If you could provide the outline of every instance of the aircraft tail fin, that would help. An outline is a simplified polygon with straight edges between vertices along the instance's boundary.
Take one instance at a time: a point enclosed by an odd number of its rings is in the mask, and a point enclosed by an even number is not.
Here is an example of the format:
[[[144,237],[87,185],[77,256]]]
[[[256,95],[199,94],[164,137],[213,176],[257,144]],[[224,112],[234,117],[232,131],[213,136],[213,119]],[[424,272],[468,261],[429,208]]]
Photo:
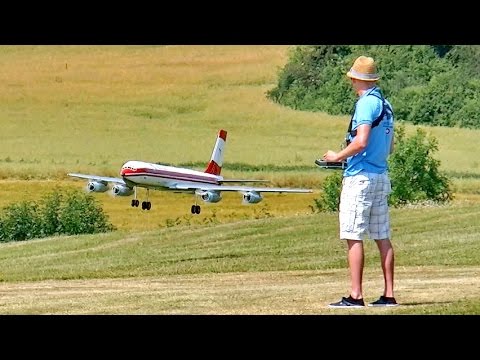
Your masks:
[[[220,175],[223,163],[224,150],[226,141],[227,134],[227,130],[220,130],[218,133],[215,145],[212,152],[211,158],[204,173],[214,174],[215,175]]]

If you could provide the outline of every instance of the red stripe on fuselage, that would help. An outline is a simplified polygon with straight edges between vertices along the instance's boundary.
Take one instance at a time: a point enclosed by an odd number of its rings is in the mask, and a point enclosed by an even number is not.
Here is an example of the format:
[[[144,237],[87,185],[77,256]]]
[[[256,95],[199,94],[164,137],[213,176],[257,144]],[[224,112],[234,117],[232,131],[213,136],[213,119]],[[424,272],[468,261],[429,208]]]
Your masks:
[[[218,185],[219,183],[217,180],[207,177],[199,175],[187,174],[176,172],[150,169],[146,168],[138,168],[134,170],[132,169],[121,169],[121,176],[128,178],[140,176],[151,176],[160,178],[171,179],[175,180],[196,182],[214,184]]]

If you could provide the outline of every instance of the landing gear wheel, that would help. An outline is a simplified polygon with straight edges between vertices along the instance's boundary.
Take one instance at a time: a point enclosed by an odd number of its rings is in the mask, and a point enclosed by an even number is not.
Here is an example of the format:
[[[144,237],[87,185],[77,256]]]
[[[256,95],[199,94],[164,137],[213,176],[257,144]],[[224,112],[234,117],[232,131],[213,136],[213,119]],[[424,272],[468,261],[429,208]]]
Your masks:
[[[200,214],[201,208],[199,205],[192,205],[191,208],[191,213],[194,214]]]

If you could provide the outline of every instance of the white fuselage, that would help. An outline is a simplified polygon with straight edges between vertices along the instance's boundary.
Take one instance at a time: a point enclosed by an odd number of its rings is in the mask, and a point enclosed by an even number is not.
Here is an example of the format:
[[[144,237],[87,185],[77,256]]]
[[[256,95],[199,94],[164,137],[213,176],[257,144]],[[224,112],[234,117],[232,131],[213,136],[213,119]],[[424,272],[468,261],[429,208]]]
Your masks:
[[[139,161],[128,161],[121,168],[120,174],[124,180],[129,186],[150,187],[161,190],[162,188],[169,189],[174,189],[185,186],[194,187],[203,184],[219,185],[223,177],[199,171],[171,166],[150,163]]]

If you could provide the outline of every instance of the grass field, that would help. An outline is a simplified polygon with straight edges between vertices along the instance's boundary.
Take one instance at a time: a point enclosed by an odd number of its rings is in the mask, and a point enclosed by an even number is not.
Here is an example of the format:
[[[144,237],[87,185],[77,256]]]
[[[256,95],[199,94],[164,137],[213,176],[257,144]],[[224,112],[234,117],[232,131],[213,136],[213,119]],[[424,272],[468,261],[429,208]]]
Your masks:
[[[205,314],[332,314],[324,305],[346,294],[348,283],[345,247],[338,239],[336,214],[314,214],[311,208],[329,171],[317,169],[312,162],[328,149],[339,149],[349,117],[296,111],[271,103],[264,94],[275,85],[277,72],[287,61],[289,46],[251,46],[0,46],[0,123],[2,127],[0,157],[1,208],[15,201],[34,200],[49,192],[67,188],[82,188],[86,182],[68,178],[66,172],[80,172],[117,177],[120,166],[129,158],[180,165],[189,163],[200,169],[208,161],[218,129],[228,130],[224,176],[269,179],[274,186],[310,187],[314,194],[267,194],[260,204],[243,206],[239,194],[226,194],[219,204],[202,204],[202,214],[193,217],[189,211],[193,196],[151,191],[152,210],[147,212],[130,207],[130,198],[114,198],[106,194],[95,194],[118,231],[110,234],[52,238],[0,245],[0,314],[184,313]],[[423,128],[438,139],[441,169],[452,177],[456,198],[450,206],[392,209],[393,238],[397,251],[397,298],[404,306],[391,310],[366,309],[357,313],[432,314],[480,314],[478,227],[476,221],[480,207],[480,164],[472,154],[480,152],[480,145],[471,140],[478,137],[478,129]],[[376,250],[371,245],[367,251],[365,294],[368,301],[378,296],[383,285]],[[228,164],[246,164],[265,168],[261,171],[234,171]],[[406,124],[407,134],[416,128]]]
[[[117,232],[105,234],[42,239],[1,245],[0,260],[0,309],[2,313],[53,314],[343,314],[346,310],[330,309],[325,306],[346,292],[348,281],[344,244],[337,239],[337,220],[335,214],[316,214],[236,221],[225,224],[194,225],[139,232]],[[479,314],[480,276],[478,237],[480,226],[476,220],[480,214],[480,204],[465,203],[438,208],[412,208],[407,211],[394,209],[391,215],[397,253],[396,295],[401,307],[387,309],[365,308],[346,312],[356,314]],[[378,297],[384,287],[375,244],[366,242],[365,300],[370,301]]]

